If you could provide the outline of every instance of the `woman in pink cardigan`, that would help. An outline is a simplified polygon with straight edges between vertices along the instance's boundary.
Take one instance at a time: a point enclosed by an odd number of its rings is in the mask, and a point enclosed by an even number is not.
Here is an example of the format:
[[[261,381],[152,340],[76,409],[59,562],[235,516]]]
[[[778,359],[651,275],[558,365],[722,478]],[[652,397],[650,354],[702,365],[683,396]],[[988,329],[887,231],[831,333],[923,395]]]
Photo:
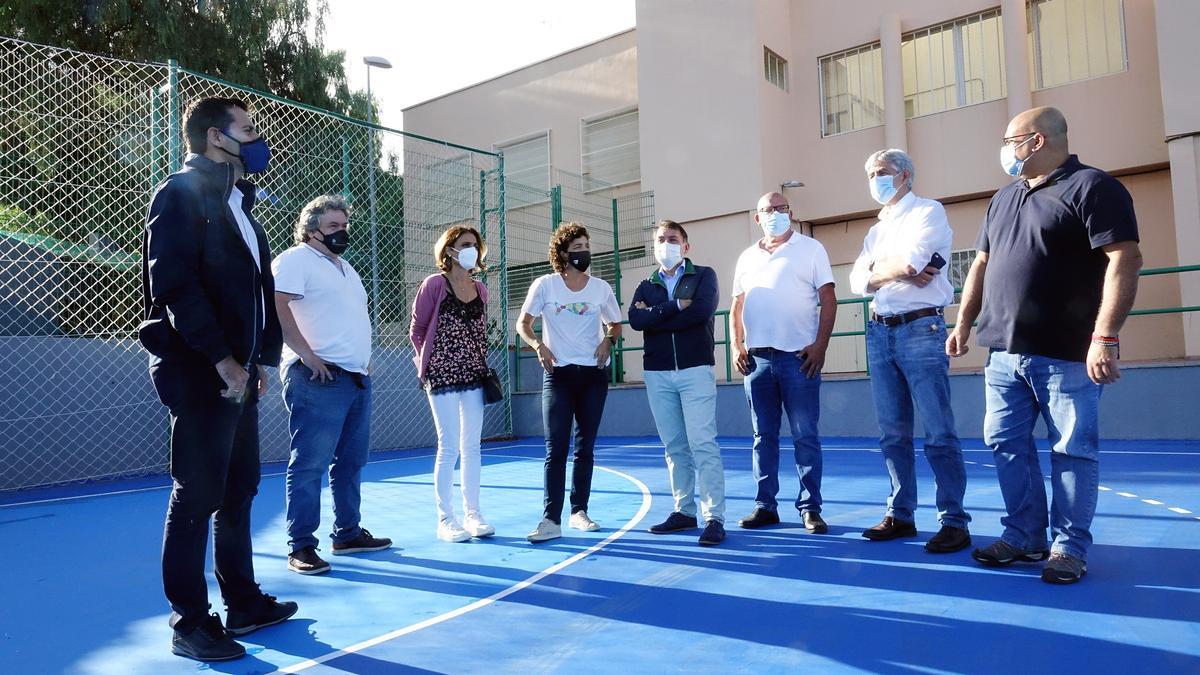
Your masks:
[[[474,227],[457,225],[443,232],[434,247],[435,262],[440,271],[427,277],[418,290],[413,304],[410,336],[416,355],[417,374],[428,395],[438,437],[434,476],[438,516],[437,535],[442,541],[463,542],[475,537],[490,537],[496,530],[484,520],[479,506],[480,452],[484,405],[483,382],[488,375],[486,326],[487,288],[471,276],[472,271],[480,268],[487,247]],[[460,522],[455,514],[451,496],[455,462],[461,457],[461,488],[464,520]]]

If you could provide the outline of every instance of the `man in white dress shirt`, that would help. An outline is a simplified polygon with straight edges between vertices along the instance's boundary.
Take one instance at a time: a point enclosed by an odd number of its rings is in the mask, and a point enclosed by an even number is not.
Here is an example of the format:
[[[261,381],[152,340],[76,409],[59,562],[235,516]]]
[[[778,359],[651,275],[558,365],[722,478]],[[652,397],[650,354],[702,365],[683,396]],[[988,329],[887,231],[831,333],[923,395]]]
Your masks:
[[[875,542],[917,536],[915,521],[917,498],[913,434],[914,406],[919,410],[925,431],[924,451],[935,476],[937,509],[941,528],[924,546],[932,554],[958,551],[971,544],[967,527],[970,517],[963,509],[966,475],[950,401],[944,306],[953,302],[954,291],[944,269],[951,252],[952,232],[941,203],[916,196],[912,191],[914,169],[910,157],[901,150],[891,149],[874,152],[864,164],[872,197],[883,206],[878,223],[870,229],[850,276],[851,291],[863,296],[874,294],[867,332],[867,348],[873,397],[881,432],[880,445],[892,485],[884,520],[863,532],[864,537]]]

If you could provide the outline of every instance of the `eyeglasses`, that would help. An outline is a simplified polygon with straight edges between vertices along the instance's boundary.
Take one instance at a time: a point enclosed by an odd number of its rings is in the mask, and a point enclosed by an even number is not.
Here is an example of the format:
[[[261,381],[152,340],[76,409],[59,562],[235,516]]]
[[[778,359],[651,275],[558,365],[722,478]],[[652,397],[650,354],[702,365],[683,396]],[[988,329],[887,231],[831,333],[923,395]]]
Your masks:
[[[1009,137],[1002,138],[1002,145],[1019,145],[1029,140],[1029,137],[1034,136],[1040,132],[1029,132],[1027,133],[1019,134]]]
[[[758,212],[763,213],[769,214],[775,212],[790,213],[790,206],[786,204],[775,206],[768,206],[764,208],[758,210]]]

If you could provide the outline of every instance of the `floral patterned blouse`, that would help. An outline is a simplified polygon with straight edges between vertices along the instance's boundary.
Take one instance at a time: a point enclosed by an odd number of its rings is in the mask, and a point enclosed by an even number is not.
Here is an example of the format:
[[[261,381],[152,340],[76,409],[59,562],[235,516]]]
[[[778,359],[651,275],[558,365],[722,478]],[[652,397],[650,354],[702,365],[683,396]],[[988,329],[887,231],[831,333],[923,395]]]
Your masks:
[[[485,310],[482,299],[478,296],[469,302],[460,301],[449,286],[439,308],[439,318],[425,381],[426,390],[431,394],[470,390],[481,387],[489,371],[486,360],[487,346],[484,315]]]

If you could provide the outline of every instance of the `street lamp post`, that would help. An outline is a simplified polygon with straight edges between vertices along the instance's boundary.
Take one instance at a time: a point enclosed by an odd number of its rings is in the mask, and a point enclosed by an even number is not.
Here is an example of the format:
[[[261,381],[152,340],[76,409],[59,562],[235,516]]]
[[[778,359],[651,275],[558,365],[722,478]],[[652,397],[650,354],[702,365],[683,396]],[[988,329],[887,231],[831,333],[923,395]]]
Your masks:
[[[375,175],[377,162],[375,156],[375,132],[374,128],[368,128],[369,148],[368,186],[369,194],[369,210],[371,222],[371,266],[372,288],[372,304],[373,322],[377,332],[380,328],[378,248]],[[366,56],[362,59],[367,68],[367,87],[368,123],[375,123],[371,90],[371,68],[376,67],[389,70],[392,66],[387,59],[377,56]]]

